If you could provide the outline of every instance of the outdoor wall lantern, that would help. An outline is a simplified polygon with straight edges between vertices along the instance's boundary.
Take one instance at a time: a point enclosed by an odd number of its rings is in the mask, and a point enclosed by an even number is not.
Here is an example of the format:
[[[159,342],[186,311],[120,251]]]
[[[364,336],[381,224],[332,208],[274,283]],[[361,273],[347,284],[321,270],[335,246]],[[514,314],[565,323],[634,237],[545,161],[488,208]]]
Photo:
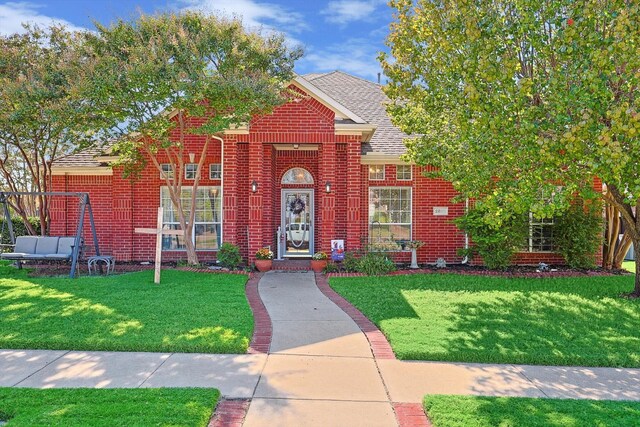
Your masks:
[[[258,192],[257,191],[258,184],[254,179],[251,184],[251,191],[254,193]]]
[[[328,181],[326,183],[326,193],[330,193],[331,191],[331,183],[332,182]]]

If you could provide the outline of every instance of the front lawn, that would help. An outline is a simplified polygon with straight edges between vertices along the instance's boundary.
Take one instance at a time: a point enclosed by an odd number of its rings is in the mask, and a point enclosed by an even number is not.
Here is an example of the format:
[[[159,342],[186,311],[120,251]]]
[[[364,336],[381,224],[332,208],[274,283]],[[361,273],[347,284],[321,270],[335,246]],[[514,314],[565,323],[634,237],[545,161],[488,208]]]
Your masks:
[[[534,279],[494,277],[448,274],[421,274],[378,277],[347,277],[330,279],[330,285],[358,308],[382,330],[399,359],[420,360],[548,365],[640,367],[640,301],[621,298],[620,293],[632,291],[634,277],[624,276]]]
[[[246,275],[212,274],[166,270],[162,272],[162,284],[153,285],[153,270],[119,275],[72,279],[64,278],[30,278],[25,272],[6,265],[0,266],[0,349],[58,349],[169,352],[245,353],[253,331],[253,316],[245,296],[244,286],[247,279]]]
[[[459,396],[431,395],[424,398],[424,406],[434,427],[474,427],[513,426],[544,427],[564,426],[568,427],[595,426],[623,427],[638,425],[640,418],[640,402],[606,401],[555,399]]]
[[[0,388],[0,420],[8,422],[6,427],[37,426],[83,427],[88,426],[96,427],[103,426],[207,426],[209,420],[219,397],[219,392],[214,389],[76,389],[46,389]]]
[[[624,261],[622,267],[628,271],[634,273],[636,272],[636,268],[635,261]]]

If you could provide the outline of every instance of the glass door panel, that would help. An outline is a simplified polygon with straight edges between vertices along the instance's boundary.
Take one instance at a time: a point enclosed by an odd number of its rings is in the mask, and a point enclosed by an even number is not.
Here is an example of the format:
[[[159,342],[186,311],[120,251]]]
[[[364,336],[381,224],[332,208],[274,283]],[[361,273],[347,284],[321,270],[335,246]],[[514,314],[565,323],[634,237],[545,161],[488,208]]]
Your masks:
[[[285,233],[285,256],[309,256],[313,254],[313,190],[283,190],[282,197],[283,204],[282,211],[282,229]]]

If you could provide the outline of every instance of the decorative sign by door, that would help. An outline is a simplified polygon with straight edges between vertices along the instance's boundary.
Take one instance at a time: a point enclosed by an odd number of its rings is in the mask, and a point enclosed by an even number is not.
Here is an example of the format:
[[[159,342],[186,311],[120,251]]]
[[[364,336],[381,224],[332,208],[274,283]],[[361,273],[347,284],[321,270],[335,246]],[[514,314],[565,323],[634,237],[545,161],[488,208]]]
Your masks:
[[[333,261],[340,261],[344,260],[345,253],[344,252],[344,240],[331,240],[331,257]]]

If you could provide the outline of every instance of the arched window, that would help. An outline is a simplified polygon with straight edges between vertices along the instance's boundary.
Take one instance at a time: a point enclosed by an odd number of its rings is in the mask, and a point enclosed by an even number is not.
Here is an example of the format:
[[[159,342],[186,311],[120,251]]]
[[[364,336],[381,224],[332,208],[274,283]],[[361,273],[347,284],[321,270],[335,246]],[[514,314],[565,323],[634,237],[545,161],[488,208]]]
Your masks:
[[[312,175],[308,171],[303,168],[296,167],[288,170],[283,176],[281,182],[283,184],[313,184],[314,182]]]

